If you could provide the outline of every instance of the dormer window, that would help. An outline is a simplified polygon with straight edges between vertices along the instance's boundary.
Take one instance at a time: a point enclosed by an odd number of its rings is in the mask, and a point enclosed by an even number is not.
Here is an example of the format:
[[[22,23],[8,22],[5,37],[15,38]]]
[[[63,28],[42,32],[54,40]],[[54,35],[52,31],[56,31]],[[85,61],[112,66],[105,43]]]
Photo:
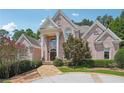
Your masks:
[[[67,40],[70,34],[72,34],[72,30],[70,28],[66,28],[64,32],[64,33],[65,40]]]

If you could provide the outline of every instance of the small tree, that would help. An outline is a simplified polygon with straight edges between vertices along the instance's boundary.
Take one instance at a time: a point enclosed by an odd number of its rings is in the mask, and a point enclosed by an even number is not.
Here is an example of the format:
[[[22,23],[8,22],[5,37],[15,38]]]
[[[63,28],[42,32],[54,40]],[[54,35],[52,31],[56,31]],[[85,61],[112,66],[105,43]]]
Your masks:
[[[115,62],[116,62],[118,67],[123,68],[124,68],[124,49],[119,49],[114,58]]]
[[[88,42],[84,40],[75,38],[71,35],[69,35],[68,39],[63,45],[63,46],[65,57],[66,58],[70,60],[71,60],[74,65],[77,65],[81,62],[86,59],[90,59],[91,57],[90,51],[88,46]]]
[[[0,77],[5,78],[9,78],[10,74],[9,76],[10,73],[9,73],[11,69],[11,65],[15,62],[19,62],[19,61],[21,57],[21,54],[22,56],[25,52],[26,53],[25,47],[23,45],[19,44],[15,44],[15,42],[9,38],[2,36],[1,37],[2,44],[1,42],[0,47],[0,66],[2,71],[0,71]],[[17,72],[18,68],[19,67],[15,67],[14,71]]]

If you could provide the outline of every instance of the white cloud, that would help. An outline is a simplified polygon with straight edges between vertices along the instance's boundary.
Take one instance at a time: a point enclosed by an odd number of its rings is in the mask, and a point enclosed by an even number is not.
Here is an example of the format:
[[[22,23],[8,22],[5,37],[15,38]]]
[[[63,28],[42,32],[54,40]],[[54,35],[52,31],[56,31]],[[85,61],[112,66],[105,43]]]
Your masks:
[[[72,16],[79,16],[79,14],[77,13],[72,13]]]
[[[3,25],[2,28],[2,29],[6,30],[10,32],[15,30],[17,27],[17,25],[13,22],[8,23],[7,25]]]
[[[42,19],[40,25],[44,24],[42,23],[47,19],[44,19],[46,18]]]
[[[14,32],[13,32],[17,27],[17,25],[13,22],[11,22],[7,24],[2,26],[0,29],[3,29],[9,32],[9,35],[10,37],[13,36]]]

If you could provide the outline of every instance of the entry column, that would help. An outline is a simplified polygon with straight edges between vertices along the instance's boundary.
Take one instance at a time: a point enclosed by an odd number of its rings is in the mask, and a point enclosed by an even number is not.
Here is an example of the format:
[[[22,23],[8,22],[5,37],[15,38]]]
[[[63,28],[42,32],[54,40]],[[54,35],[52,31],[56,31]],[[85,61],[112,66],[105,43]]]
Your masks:
[[[44,43],[44,37],[45,36],[41,35],[41,60],[44,56],[43,52],[44,54],[44,45],[43,47]]]
[[[56,56],[58,59],[59,55],[59,34],[61,33],[56,33]]]

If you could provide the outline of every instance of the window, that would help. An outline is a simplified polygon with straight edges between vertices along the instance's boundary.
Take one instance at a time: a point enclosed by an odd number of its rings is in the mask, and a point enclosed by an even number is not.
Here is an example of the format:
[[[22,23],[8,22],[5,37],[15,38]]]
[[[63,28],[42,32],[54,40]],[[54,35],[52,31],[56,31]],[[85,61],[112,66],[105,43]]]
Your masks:
[[[104,59],[109,59],[109,51],[110,49],[109,48],[105,48],[104,51]]]
[[[69,28],[66,28],[64,32],[65,41],[66,40],[67,40],[69,36],[72,32],[73,31]]]
[[[98,31],[96,31],[95,30],[94,35],[99,35]]]
[[[96,28],[96,32],[95,30],[94,35],[99,35],[99,32],[102,30],[100,28]]]
[[[50,43],[50,48],[52,49],[56,49],[56,38],[54,38],[50,40],[49,45]]]
[[[33,53],[33,47],[29,47],[30,53]]]

